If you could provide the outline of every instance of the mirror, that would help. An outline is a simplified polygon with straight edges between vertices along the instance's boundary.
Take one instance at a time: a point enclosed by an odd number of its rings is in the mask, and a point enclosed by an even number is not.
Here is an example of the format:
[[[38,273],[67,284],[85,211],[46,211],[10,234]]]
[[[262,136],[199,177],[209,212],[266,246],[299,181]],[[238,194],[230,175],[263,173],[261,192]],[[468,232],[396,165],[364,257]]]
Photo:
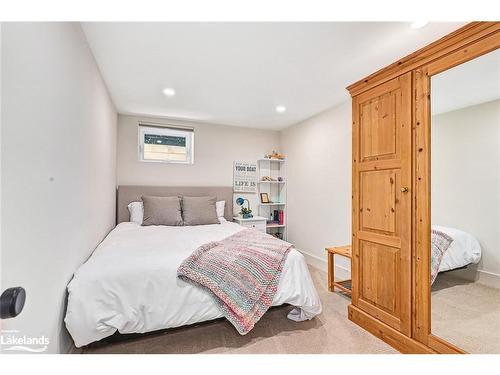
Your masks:
[[[496,50],[436,75],[431,78],[432,99],[431,142],[431,220],[432,224],[431,267],[431,325],[433,334],[470,353],[500,353],[500,50]]]

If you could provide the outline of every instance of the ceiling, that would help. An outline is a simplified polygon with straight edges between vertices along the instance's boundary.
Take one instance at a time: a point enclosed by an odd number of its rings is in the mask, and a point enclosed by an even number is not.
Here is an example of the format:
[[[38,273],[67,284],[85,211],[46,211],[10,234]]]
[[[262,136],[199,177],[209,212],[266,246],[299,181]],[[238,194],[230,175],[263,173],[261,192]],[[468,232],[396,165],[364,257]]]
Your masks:
[[[431,94],[432,99],[431,108],[434,115],[451,111],[495,100],[500,98],[500,49],[487,54],[465,63],[432,77],[431,85],[432,89]]]
[[[82,27],[119,113],[167,117],[205,122],[278,130],[298,122],[348,99],[346,86],[441,37],[463,25],[464,23],[431,23],[420,29],[411,29],[408,22],[391,23],[387,22],[277,23],[104,23],[83,23]],[[162,91],[166,86],[176,90],[175,97],[166,97]],[[286,106],[286,113],[277,113],[274,108],[279,105]]]

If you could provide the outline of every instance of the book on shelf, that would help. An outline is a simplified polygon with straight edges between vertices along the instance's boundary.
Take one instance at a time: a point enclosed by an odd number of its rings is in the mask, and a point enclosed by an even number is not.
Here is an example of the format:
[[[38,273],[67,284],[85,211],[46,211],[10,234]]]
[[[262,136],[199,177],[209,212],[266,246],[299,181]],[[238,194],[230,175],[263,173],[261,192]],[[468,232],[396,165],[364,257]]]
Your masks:
[[[268,222],[268,224],[275,224],[284,225],[284,211],[282,210],[274,210],[271,215],[271,219]]]

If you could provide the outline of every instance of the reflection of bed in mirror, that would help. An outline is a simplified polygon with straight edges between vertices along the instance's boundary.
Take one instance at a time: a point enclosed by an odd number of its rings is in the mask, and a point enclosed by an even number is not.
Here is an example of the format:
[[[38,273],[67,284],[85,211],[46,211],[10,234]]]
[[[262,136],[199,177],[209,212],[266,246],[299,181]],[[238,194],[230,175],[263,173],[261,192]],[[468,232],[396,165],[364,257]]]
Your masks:
[[[460,229],[443,226],[432,225],[432,244],[438,248],[432,250],[432,262],[439,273],[464,268],[471,264],[477,264],[481,257],[481,247],[478,240],[471,234]],[[439,248],[441,238],[445,238],[443,248]],[[434,282],[436,275],[433,275],[432,281]]]

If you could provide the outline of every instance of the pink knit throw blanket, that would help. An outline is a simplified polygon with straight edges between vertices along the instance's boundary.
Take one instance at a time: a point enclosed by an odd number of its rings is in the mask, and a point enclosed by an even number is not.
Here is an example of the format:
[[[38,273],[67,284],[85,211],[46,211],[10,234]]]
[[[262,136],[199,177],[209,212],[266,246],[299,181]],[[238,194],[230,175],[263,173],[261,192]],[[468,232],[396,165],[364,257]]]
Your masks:
[[[435,229],[431,229],[431,285],[433,284],[439,272],[439,267],[441,263],[443,257],[446,252],[453,241],[453,239],[445,233]]]
[[[181,264],[177,272],[179,278],[205,288],[210,292],[222,313],[235,327],[241,335],[247,334],[270,307],[277,290],[279,280],[286,257],[293,245],[264,233],[251,229],[246,229],[220,241],[207,243],[201,246]]]

